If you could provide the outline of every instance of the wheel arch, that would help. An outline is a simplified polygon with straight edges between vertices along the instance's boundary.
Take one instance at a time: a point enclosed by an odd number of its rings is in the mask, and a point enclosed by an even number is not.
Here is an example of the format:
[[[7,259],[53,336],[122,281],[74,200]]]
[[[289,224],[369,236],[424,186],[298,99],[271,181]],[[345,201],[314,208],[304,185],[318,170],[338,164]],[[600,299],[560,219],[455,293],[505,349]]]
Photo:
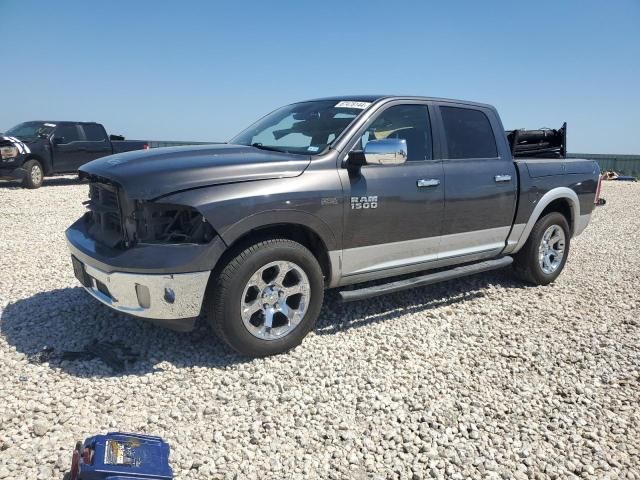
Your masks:
[[[519,251],[525,244],[536,222],[545,215],[551,212],[557,212],[563,214],[567,220],[570,228],[570,233],[572,237],[575,230],[576,222],[580,215],[580,205],[578,197],[575,191],[567,187],[557,187],[545,193],[537,203],[529,219],[522,230],[518,239],[510,239],[516,245],[504,253],[514,254]]]
[[[49,175],[51,172],[51,163],[42,156],[38,154],[30,153],[25,157],[24,163],[25,163],[31,160],[35,160],[39,162],[43,169],[44,176],[45,175]]]
[[[285,238],[298,242],[308,248],[318,261],[322,269],[325,280],[325,284],[329,284],[333,274],[330,256],[330,252],[337,249],[336,238],[329,226],[316,216],[304,212],[294,211],[271,211],[250,216],[235,224],[219,235],[228,247],[218,263],[216,269],[225,262],[227,258],[241,248],[250,243],[254,243],[256,238],[274,237]]]

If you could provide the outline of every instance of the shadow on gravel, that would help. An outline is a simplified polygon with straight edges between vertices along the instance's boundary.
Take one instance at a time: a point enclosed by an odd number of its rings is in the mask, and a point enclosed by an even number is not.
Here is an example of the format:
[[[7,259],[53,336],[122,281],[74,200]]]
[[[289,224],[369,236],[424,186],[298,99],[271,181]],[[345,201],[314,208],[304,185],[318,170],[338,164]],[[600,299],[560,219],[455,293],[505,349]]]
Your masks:
[[[0,334],[18,351],[36,362],[45,348],[52,349],[55,356],[64,352],[78,352],[94,341],[121,344],[139,355],[138,360],[128,364],[124,372],[114,371],[100,359],[60,360],[56,358],[45,364],[79,377],[110,377],[126,375],[143,375],[163,368],[162,362],[168,362],[177,368],[202,367],[221,368],[252,360],[235,353],[210,332],[205,322],[200,322],[193,332],[186,333],[176,332],[156,326],[148,322],[114,312],[91,297],[80,287],[48,291],[8,304],[0,314]]]
[[[138,319],[117,313],[93,299],[80,287],[48,291],[8,304],[0,315],[0,334],[18,351],[36,362],[45,348],[56,353],[81,351],[85,346],[96,341],[122,345],[139,355],[136,361],[128,364],[124,372],[114,371],[100,359],[60,360],[55,357],[46,364],[53,368],[59,368],[72,375],[80,377],[112,377],[126,375],[143,375],[163,368],[163,363],[167,362],[177,368],[201,367],[222,368],[253,360],[237,354],[211,333],[205,321],[201,320],[194,331],[187,333],[175,332]],[[400,315],[422,312],[448,305],[452,305],[483,296],[491,286],[503,288],[526,288],[507,272],[493,272],[353,303],[341,303],[335,291],[327,291],[324,306],[315,330],[316,334],[327,335],[384,321]]]
[[[520,289],[528,287],[513,276],[510,269],[500,270],[403,291],[392,294],[350,303],[341,303],[337,291],[326,292],[324,308],[316,327],[316,333],[320,335],[330,335],[340,331],[364,327],[402,315],[422,312],[441,307],[454,305],[485,296],[488,288],[492,286],[503,288],[516,288]]]
[[[62,186],[79,185],[85,183],[81,181],[75,176],[73,177],[55,177],[45,178],[43,184],[41,188],[47,187]],[[21,182],[12,180],[4,181],[0,180],[0,189],[23,189]]]

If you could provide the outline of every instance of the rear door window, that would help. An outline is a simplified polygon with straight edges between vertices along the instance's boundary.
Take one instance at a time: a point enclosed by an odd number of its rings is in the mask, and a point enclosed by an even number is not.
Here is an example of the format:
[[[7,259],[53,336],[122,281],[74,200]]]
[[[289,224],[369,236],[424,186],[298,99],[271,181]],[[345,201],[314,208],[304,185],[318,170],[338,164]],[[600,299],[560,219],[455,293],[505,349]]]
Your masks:
[[[482,111],[474,109],[444,106],[440,106],[440,110],[444,128],[449,159],[460,159],[493,158],[497,157],[497,150],[494,133],[487,117]]]
[[[95,124],[83,124],[82,127],[84,131],[85,137],[87,141],[98,142],[106,140],[104,130],[99,125]]]

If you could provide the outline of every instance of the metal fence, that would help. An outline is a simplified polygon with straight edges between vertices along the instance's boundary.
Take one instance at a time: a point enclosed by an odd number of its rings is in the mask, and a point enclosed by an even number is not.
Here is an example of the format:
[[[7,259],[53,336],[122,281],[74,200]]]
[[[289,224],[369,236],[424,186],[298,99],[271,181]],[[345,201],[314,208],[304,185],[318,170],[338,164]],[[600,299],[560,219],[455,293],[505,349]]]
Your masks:
[[[602,171],[607,170],[612,170],[624,175],[632,175],[640,178],[640,155],[595,154],[581,153],[569,153],[568,158],[583,158],[595,160],[597,161]],[[218,144],[223,142],[201,142],[179,141],[159,141],[153,140],[148,142],[151,148],[156,148],[189,145],[195,145]]]
[[[597,161],[600,167],[601,171],[608,170],[612,170],[620,174],[640,177],[640,155],[627,155],[605,154],[595,154],[571,153],[567,155],[571,158],[585,158]]]
[[[151,140],[147,142],[151,148],[156,148],[169,147],[189,145],[197,145],[218,144],[223,142],[204,142],[182,141],[167,141]]]

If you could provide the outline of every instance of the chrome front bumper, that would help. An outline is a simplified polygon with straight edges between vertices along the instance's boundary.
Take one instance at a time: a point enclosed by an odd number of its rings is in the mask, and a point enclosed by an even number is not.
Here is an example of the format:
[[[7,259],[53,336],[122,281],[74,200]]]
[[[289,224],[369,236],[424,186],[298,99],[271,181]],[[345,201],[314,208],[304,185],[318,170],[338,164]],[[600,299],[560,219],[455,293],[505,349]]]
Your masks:
[[[144,318],[163,320],[173,320],[194,318],[200,314],[209,277],[211,271],[175,274],[143,274],[116,272],[108,273],[84,263],[84,269],[86,273],[84,288],[94,297],[106,305],[117,311]]]

